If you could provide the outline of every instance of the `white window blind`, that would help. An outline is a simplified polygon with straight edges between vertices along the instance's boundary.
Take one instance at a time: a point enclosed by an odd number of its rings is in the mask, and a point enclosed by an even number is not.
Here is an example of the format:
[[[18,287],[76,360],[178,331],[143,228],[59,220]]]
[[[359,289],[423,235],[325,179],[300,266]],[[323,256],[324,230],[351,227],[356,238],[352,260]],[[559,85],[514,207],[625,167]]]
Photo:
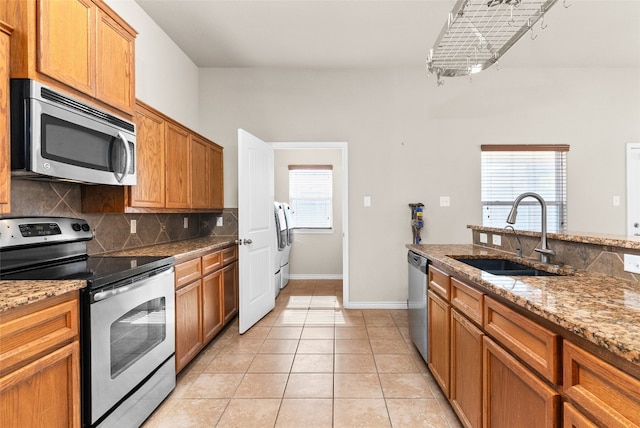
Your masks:
[[[549,232],[562,232],[567,230],[567,201],[566,182],[568,145],[482,145],[481,150],[481,176],[482,226],[501,228],[507,225],[506,220],[516,196],[526,192],[535,192],[542,196],[547,205],[547,227]],[[541,226],[541,206],[534,198],[525,198],[518,207],[517,223],[513,226],[517,229],[539,231]]]
[[[332,228],[332,165],[289,165],[289,201],[292,211],[293,228],[326,229]]]

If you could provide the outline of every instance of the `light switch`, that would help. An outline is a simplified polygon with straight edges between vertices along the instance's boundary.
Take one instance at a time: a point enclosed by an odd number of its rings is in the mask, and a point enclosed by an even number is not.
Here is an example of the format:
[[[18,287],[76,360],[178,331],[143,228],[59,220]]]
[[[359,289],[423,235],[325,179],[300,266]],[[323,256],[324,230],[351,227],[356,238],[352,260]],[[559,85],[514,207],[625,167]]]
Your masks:
[[[620,206],[620,196],[615,195],[617,196],[613,196],[613,201],[612,199],[613,206],[617,207]]]
[[[183,220],[183,228],[187,229],[188,227],[188,217],[184,217]]]
[[[366,207],[370,207],[371,205],[371,197],[369,196],[364,196],[364,206]]]
[[[441,207],[450,206],[450,197],[448,196],[441,196],[440,199],[440,205]]]
[[[501,235],[492,235],[492,244],[496,246],[501,246]]]
[[[488,238],[486,233],[480,233],[479,235],[479,239],[480,243],[488,243]]]
[[[136,234],[137,225],[137,221],[134,219],[133,218],[130,222],[130,233],[132,234]]]

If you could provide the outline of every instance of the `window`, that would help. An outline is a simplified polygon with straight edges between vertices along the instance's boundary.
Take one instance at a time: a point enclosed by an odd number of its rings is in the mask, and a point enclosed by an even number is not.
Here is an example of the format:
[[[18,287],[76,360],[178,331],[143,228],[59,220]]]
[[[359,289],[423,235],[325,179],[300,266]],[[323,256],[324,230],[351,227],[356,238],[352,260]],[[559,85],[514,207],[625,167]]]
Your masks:
[[[506,220],[516,196],[526,192],[534,192],[542,196],[547,205],[547,228],[549,232],[562,232],[567,230],[566,183],[567,159],[568,145],[483,145],[481,157],[481,178],[482,226],[501,228],[507,225]],[[534,198],[525,198],[518,208],[517,223],[513,226],[518,229],[539,231],[541,220],[540,204]]]
[[[332,229],[332,165],[289,165],[289,202],[292,212],[293,227],[311,229]]]

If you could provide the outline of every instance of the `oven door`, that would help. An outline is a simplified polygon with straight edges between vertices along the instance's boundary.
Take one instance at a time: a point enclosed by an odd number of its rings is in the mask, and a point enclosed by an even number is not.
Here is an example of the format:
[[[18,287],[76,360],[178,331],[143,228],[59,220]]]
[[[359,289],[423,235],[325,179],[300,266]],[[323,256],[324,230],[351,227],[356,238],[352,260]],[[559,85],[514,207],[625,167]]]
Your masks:
[[[135,152],[135,135],[81,113],[38,99],[30,99],[32,123],[30,151],[31,149],[31,170],[37,173],[64,179],[85,182],[116,185],[136,185]]]
[[[174,268],[145,279],[111,290],[92,293],[90,308],[91,378],[91,420],[92,424],[135,388],[148,376],[175,353],[175,329]]]

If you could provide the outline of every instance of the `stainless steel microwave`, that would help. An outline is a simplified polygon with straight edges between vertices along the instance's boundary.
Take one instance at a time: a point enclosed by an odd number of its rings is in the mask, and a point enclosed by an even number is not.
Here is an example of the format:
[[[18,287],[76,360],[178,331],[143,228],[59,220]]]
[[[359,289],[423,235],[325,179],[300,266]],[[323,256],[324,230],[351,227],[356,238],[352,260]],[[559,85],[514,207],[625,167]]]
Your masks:
[[[11,149],[11,161],[12,175],[38,179],[54,179],[95,184],[124,185],[136,185],[136,139],[135,124],[82,102],[50,88],[36,81],[27,79],[12,79],[10,83]]]

